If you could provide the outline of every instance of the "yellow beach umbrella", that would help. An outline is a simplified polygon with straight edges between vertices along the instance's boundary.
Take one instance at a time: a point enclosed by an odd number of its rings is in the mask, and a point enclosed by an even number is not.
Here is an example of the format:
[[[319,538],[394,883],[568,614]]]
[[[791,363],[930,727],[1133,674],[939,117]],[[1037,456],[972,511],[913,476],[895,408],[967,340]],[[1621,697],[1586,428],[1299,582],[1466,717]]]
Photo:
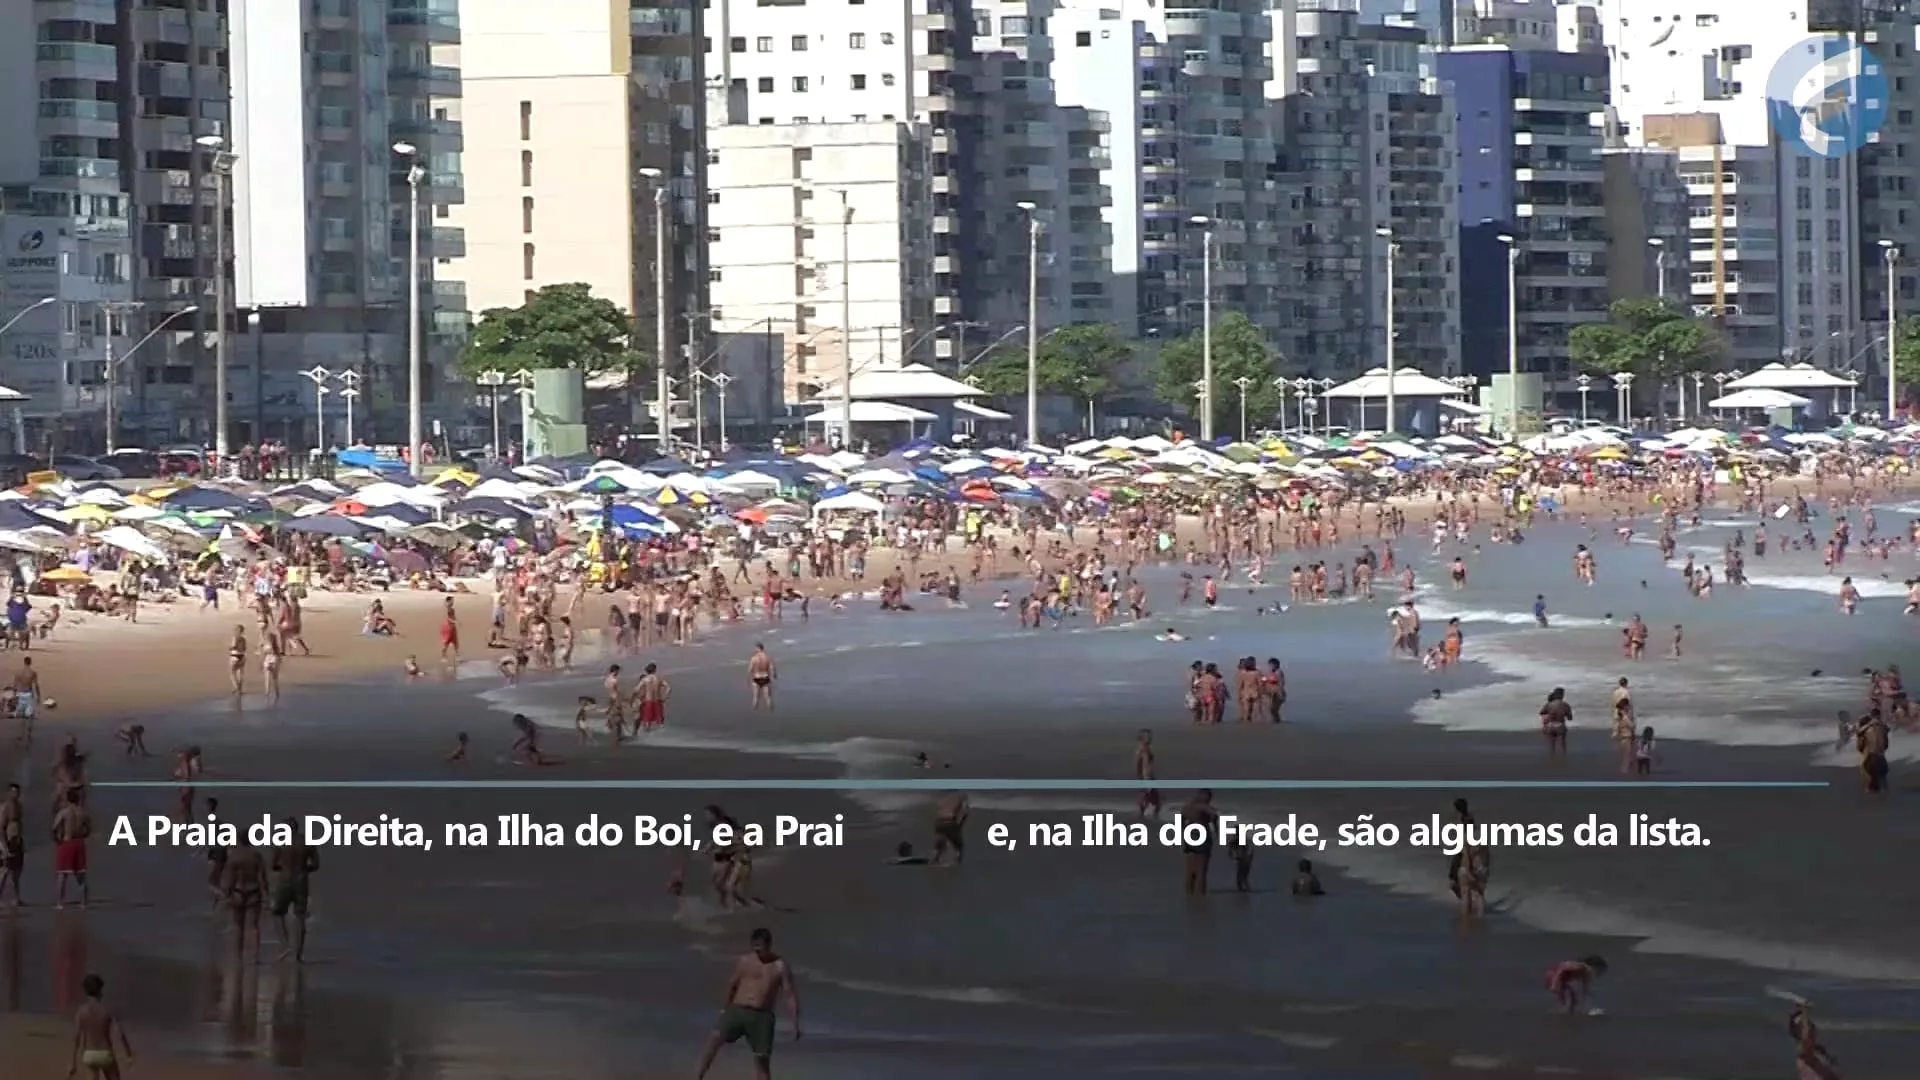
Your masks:
[[[684,504],[684,505],[705,506],[711,501],[705,494],[697,491],[683,491],[671,486],[661,488],[654,497],[654,501],[657,505],[664,506]]]
[[[1593,453],[1590,457],[1600,460],[1621,460],[1628,456],[1625,451],[1617,447],[1607,447]]]
[[[89,521],[96,522],[108,520],[113,515],[111,510],[98,504],[84,503],[59,510],[59,516],[69,522]]]
[[[71,565],[62,565],[39,575],[39,580],[47,581],[59,584],[79,584],[91,582],[91,574],[77,566]]]
[[[480,477],[477,473],[461,468],[455,467],[444,470],[430,482],[430,486],[444,486],[457,483],[469,487],[477,485],[480,481]]]

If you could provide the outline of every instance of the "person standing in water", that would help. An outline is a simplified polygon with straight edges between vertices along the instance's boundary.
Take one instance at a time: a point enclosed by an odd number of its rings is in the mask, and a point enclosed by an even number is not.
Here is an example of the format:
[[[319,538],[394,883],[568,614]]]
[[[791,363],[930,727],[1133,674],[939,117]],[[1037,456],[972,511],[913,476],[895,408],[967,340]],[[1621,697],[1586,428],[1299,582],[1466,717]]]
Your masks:
[[[744,1040],[752,1054],[755,1080],[771,1080],[770,1061],[775,1040],[776,1018],[773,1008],[775,999],[783,996],[788,1006],[796,1042],[801,1040],[800,1005],[793,973],[786,961],[773,951],[771,931],[758,927],[750,933],[748,953],[737,960],[725,988],[723,1007],[715,1028],[708,1039],[696,1075],[699,1080],[706,1078],[722,1046]]]
[[[1142,729],[1138,732],[1133,765],[1134,777],[1137,781],[1146,782],[1156,781],[1156,760],[1151,729]],[[1157,818],[1161,809],[1161,796],[1157,787],[1149,786],[1141,791],[1138,803],[1139,814]]]
[[[771,711],[773,707],[773,686],[777,673],[774,663],[763,644],[756,644],[749,660],[748,673],[752,689],[752,708],[756,710],[764,708]]]

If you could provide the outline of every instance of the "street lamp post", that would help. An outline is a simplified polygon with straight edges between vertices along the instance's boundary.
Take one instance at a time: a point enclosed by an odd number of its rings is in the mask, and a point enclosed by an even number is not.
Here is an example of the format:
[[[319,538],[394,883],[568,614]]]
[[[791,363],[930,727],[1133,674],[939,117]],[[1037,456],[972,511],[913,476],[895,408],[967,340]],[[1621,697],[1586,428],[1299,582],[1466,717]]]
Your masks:
[[[1212,332],[1213,328],[1211,274],[1213,262],[1214,233],[1212,219],[1203,215],[1194,215],[1190,220],[1202,228],[1202,374],[1199,386],[1198,403],[1200,407],[1200,441],[1210,443],[1214,437],[1214,356],[1212,350]]]
[[[1316,384],[1312,378],[1303,376],[1294,380],[1296,408],[1300,426],[1306,434],[1312,435],[1314,430],[1309,426],[1306,405],[1307,398],[1311,396]]]
[[[358,372],[350,368],[338,374],[337,378],[344,385],[339,393],[345,404],[345,445],[350,447],[356,445],[354,403],[360,393],[358,387],[361,377]],[[416,449],[413,454],[416,458],[420,455]],[[409,435],[418,435],[416,431]]]
[[[111,454],[117,447],[117,374],[119,367],[131,360],[135,353],[174,321],[199,310],[198,305],[188,305],[169,314],[124,352],[116,355],[112,345],[119,319],[115,317],[106,337],[105,363],[106,421],[106,450]],[[110,317],[127,313],[140,307],[137,302],[106,304]]]
[[[422,332],[420,242],[421,186],[428,173],[421,163],[418,148],[408,142],[396,142],[391,149],[409,162],[407,171],[409,224],[408,235],[408,446],[408,459],[412,476],[420,477],[424,465],[422,402]],[[347,439],[350,446],[353,438],[352,399],[358,396],[357,389],[350,382],[342,394],[347,403]]]
[[[1703,385],[1707,377],[1704,372],[1696,371],[1690,375],[1694,384],[1694,406],[1690,415],[1697,417],[1704,415]],[[1685,403],[1685,384],[1682,382],[1682,406],[1684,411]]]
[[[324,398],[330,391],[326,384],[334,374],[322,366],[316,366],[300,373],[314,383],[316,397],[316,424],[315,453],[324,453],[326,446]]]
[[[668,256],[670,235],[667,186],[662,169],[648,167],[638,170],[653,186],[652,196],[655,213],[655,244],[654,277],[655,290],[656,398],[658,410],[656,448],[663,457],[667,452],[671,437],[672,409],[668,369],[669,325],[671,315],[668,309]]]
[[[1667,296],[1667,286],[1666,271],[1670,255],[1664,239],[1659,237],[1649,237],[1646,241],[1647,246],[1654,252],[1656,296],[1664,309]],[[1684,373],[1676,376],[1680,393],[1677,419],[1683,422],[1686,418],[1686,377]],[[1665,367],[1665,355],[1663,351],[1661,358],[1661,367]],[[1657,404],[1660,393],[1656,393]]]
[[[480,372],[476,379],[478,384],[489,388],[491,419],[491,446],[494,459],[498,460],[502,455],[499,403],[500,388],[506,381],[505,373],[497,370],[490,369]]]
[[[1239,389],[1239,441],[1245,442],[1247,438],[1247,398],[1249,390],[1257,381],[1244,375],[1233,380],[1233,384]]]
[[[1518,306],[1517,268],[1520,254],[1516,236],[1512,234],[1500,234],[1497,238],[1507,249],[1507,351],[1509,382],[1508,397],[1507,437],[1511,440],[1518,439],[1519,389],[1518,379],[1519,371]]]
[[[1894,420],[1898,409],[1897,340],[1897,280],[1896,267],[1901,255],[1901,249],[1890,240],[1882,238],[1879,242],[1883,252],[1887,278],[1887,297],[1886,310],[1887,332],[1887,400],[1886,421],[1891,424]]]
[[[1715,372],[1711,377],[1716,384],[1717,394],[1724,395],[1726,384],[1738,378],[1737,374],[1727,371]]]
[[[1026,440],[1030,446],[1039,444],[1038,368],[1039,324],[1038,290],[1039,244],[1042,227],[1035,202],[1021,201],[1016,206],[1026,214],[1028,228],[1027,323]]]
[[[516,394],[520,400],[521,422],[521,432],[519,461],[524,464],[528,458],[528,454],[531,444],[531,428],[530,417],[532,410],[532,401],[535,395],[532,372],[525,369],[514,372],[513,378],[516,384]],[[669,393],[672,388],[669,382]]]
[[[214,452],[221,474],[229,471],[228,402],[228,337],[227,333],[228,277],[226,226],[229,181],[237,156],[225,148],[225,140],[216,134],[197,137],[195,143],[209,152],[211,169],[215,184],[215,246],[214,271],[216,352],[215,367]]]
[[[1316,422],[1318,413],[1319,399],[1313,396],[1308,396],[1303,402],[1309,421],[1309,426]]]
[[[1624,372],[1613,376],[1617,397],[1617,415],[1620,426],[1631,429],[1631,388],[1636,376],[1629,372]]]
[[[697,379],[709,383],[715,387],[718,397],[718,407],[719,437],[721,450],[724,454],[727,447],[727,386],[736,379],[724,371],[709,373],[703,372],[695,372]]]
[[[1580,400],[1580,418],[1583,423],[1589,418],[1589,395],[1593,380],[1592,376],[1582,373],[1575,380]]]
[[[1849,381],[1848,414],[1857,413],[1857,397],[1858,381],[1863,373],[1851,366],[1839,374]]]
[[[1396,354],[1395,264],[1399,249],[1390,227],[1384,225],[1375,228],[1375,234],[1385,240],[1385,324],[1386,412],[1384,430],[1390,434],[1396,430],[1397,389]],[[1364,410],[1362,423],[1364,427]]]

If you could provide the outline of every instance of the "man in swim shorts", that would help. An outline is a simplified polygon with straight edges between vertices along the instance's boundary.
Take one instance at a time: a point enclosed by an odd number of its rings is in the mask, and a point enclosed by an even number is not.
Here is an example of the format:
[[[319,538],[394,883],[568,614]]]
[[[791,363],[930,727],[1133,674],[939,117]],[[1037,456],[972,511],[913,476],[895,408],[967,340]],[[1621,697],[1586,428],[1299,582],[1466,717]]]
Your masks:
[[[69,881],[78,886],[81,907],[87,906],[89,894],[87,870],[87,845],[91,832],[91,820],[81,801],[82,791],[78,786],[66,789],[63,805],[55,815],[52,831],[56,846],[55,868],[57,877],[55,906],[64,908]]]
[[[799,1002],[793,973],[783,958],[773,952],[771,931],[758,927],[750,933],[750,951],[736,962],[724,992],[725,1002],[715,1028],[707,1042],[697,1072],[698,1080],[705,1080],[722,1046],[745,1040],[752,1055],[756,1080],[771,1080],[770,1062],[777,1025],[772,1003],[777,996],[783,996],[789,1008],[796,1042],[802,1037]]]
[[[297,830],[294,842],[274,850],[271,863],[274,888],[271,911],[277,922],[283,958],[290,958],[296,963],[304,963],[304,954],[307,938],[311,876],[319,867],[318,853],[299,839]],[[297,829],[296,824],[289,818],[285,823],[292,829]]]
[[[772,688],[776,675],[774,663],[763,644],[756,644],[749,660],[748,672],[752,690],[752,708],[756,710],[764,708],[771,711],[773,707],[773,693]]]
[[[936,808],[934,827],[935,842],[933,855],[930,865],[942,865],[948,853],[952,853],[954,865],[958,865],[964,861],[964,828],[970,812],[970,802],[964,793],[954,792],[943,796],[939,801]]]
[[[636,703],[636,730],[650,730],[662,726],[665,722],[665,705],[671,693],[671,685],[658,672],[656,664],[647,663],[634,689],[632,696]]]

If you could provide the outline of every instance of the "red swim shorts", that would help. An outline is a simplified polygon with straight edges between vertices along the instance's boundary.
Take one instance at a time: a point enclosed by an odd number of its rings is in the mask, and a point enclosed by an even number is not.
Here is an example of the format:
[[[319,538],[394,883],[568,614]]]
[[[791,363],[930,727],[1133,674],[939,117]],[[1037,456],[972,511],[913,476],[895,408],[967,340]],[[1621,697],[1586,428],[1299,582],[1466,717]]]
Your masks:
[[[85,840],[70,839],[59,842],[56,848],[55,859],[55,871],[60,874],[76,874],[85,873],[87,869],[87,848]]]
[[[640,724],[645,727],[651,727],[663,725],[665,721],[664,701],[649,700],[639,703],[638,719]]]

